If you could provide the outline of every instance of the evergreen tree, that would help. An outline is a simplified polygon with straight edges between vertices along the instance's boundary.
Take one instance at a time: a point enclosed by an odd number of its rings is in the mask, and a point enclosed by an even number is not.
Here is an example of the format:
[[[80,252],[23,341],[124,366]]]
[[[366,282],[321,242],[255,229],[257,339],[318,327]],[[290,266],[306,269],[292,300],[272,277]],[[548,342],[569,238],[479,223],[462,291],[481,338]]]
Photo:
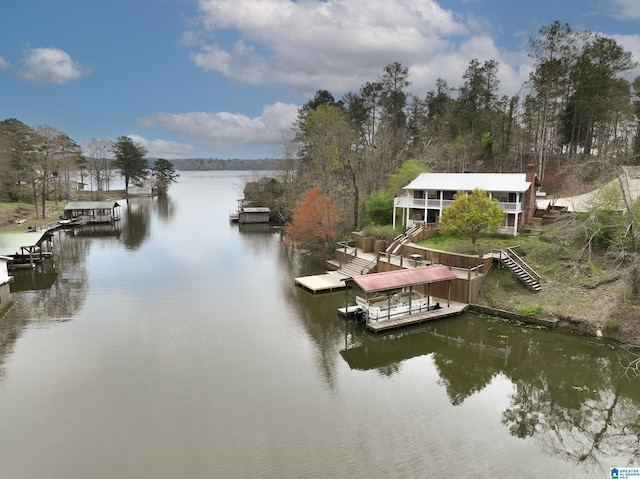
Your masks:
[[[130,183],[144,180],[148,175],[148,164],[145,156],[147,152],[143,146],[136,143],[130,138],[126,136],[121,136],[113,143],[112,150],[115,157],[114,162],[114,166],[119,169],[121,175],[125,181],[125,191],[127,191]]]
[[[158,186],[161,191],[166,191],[171,183],[176,183],[179,176],[175,171],[173,164],[169,161],[165,159],[157,159],[154,163],[151,169],[152,175],[157,179]]]

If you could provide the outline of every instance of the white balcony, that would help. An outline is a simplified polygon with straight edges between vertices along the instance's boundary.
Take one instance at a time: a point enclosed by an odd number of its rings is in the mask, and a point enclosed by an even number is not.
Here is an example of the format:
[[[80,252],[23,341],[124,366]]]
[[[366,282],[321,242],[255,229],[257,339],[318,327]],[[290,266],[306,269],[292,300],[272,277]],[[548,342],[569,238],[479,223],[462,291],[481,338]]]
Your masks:
[[[396,197],[394,200],[394,206],[402,208],[422,208],[441,209],[453,203],[453,200],[427,199],[421,199],[409,197]],[[499,202],[500,206],[507,212],[512,213],[518,213],[522,211],[522,202]]]

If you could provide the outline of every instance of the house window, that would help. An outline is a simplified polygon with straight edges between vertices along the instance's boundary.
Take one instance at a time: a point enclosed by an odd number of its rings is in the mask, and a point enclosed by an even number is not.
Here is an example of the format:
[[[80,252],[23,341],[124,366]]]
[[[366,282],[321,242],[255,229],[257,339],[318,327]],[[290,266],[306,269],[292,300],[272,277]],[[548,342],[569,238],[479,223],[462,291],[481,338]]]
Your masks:
[[[454,200],[454,197],[457,192],[455,191],[443,191],[443,199],[446,200]]]
[[[430,189],[427,193],[428,200],[429,199],[439,199],[439,191],[431,190]]]

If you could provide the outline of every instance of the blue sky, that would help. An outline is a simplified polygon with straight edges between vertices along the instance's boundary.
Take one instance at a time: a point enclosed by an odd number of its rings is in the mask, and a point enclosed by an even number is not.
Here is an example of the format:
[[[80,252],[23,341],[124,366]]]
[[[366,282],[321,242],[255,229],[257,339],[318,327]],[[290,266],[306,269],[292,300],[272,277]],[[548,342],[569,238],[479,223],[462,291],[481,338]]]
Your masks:
[[[15,118],[33,127],[47,124],[59,129],[81,144],[92,138],[113,139],[126,134],[146,147],[151,157],[173,158],[249,158],[282,157],[283,145],[299,108],[320,89],[328,89],[337,98],[369,81],[376,81],[387,64],[397,61],[409,68],[410,92],[423,98],[439,77],[458,87],[471,58],[498,60],[501,94],[516,94],[532,69],[527,54],[527,39],[536,36],[539,28],[556,20],[569,23],[575,31],[586,29],[612,36],[640,62],[640,0],[557,0],[553,1],[475,0],[28,0],[4,2],[0,10],[0,119]],[[627,75],[631,79],[640,74],[638,68]]]

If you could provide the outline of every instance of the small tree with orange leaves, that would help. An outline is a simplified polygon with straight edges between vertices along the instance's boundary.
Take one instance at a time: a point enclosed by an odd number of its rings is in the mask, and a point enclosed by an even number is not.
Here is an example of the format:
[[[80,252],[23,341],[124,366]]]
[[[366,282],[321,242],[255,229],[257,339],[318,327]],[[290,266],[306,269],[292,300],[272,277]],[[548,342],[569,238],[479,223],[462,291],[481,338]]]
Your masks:
[[[305,196],[297,205],[293,213],[293,218],[291,222],[286,224],[284,238],[285,243],[294,245],[297,243],[312,246],[320,246],[327,247],[335,242],[336,236],[336,220],[338,215],[338,211],[332,200],[328,197],[323,195],[319,187],[314,187],[307,191]]]

